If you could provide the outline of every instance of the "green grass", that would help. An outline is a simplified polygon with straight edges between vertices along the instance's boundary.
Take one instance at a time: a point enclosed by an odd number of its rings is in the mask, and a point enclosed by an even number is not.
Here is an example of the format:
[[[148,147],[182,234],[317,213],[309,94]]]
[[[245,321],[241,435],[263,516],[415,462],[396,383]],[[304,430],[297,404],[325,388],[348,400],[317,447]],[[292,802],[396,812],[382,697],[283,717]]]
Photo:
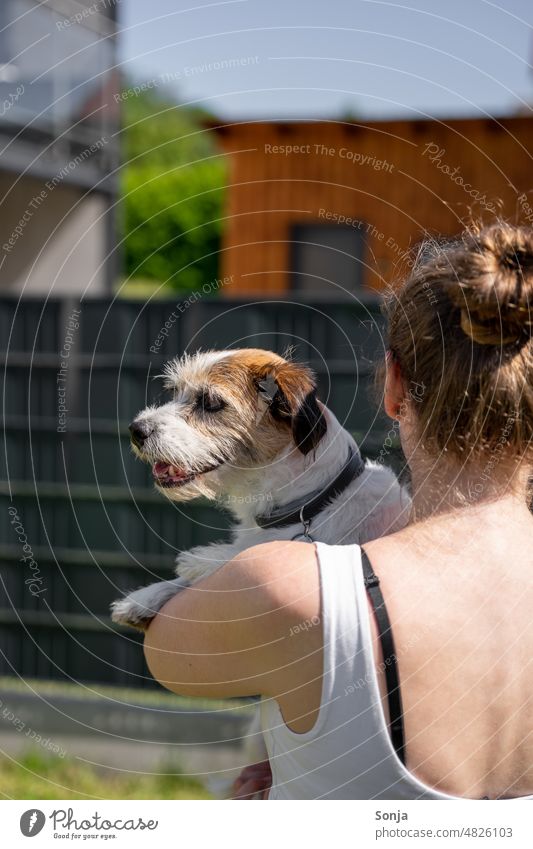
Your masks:
[[[46,755],[32,751],[18,758],[0,757],[0,797],[21,800],[41,799],[45,800],[116,799],[210,799],[210,795],[200,782],[179,774],[175,767],[161,768],[162,775],[141,775],[113,770],[97,770],[79,760]]]

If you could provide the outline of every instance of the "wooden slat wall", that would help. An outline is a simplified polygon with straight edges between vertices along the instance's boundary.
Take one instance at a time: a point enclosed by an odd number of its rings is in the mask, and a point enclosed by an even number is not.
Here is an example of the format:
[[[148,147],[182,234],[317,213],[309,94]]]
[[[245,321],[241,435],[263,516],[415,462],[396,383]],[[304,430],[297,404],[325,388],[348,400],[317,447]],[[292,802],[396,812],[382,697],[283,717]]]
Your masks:
[[[434,235],[454,235],[473,216],[491,218],[485,204],[476,201],[444,169],[454,172],[497,207],[499,214],[517,221],[519,194],[529,191],[533,206],[533,119],[519,117],[504,120],[400,121],[366,124],[327,122],[250,123],[226,125],[217,129],[222,148],[231,155],[232,163],[222,261],[222,275],[234,274],[234,284],[222,291],[225,297],[282,293],[290,290],[290,241],[292,224],[319,221],[319,208],[358,219],[368,225],[365,285],[378,289],[408,266],[401,256],[427,233]],[[377,169],[368,164],[355,164],[340,155],[343,149],[386,162],[392,167]],[[264,152],[266,145],[309,145],[309,152],[297,152],[287,155]],[[440,169],[424,151],[430,143],[443,150]],[[332,156],[316,151],[315,144],[335,149]]]

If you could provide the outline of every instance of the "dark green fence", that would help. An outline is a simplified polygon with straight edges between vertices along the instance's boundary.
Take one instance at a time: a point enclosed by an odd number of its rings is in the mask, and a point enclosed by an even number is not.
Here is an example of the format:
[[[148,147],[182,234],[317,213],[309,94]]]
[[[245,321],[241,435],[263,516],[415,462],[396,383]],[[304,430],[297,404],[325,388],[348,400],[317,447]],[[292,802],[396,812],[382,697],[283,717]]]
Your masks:
[[[227,517],[205,504],[174,506],[152,491],[149,470],[130,456],[127,426],[136,412],[160,394],[160,382],[154,379],[165,360],[188,349],[262,346],[282,353],[292,344],[295,359],[310,363],[319,377],[320,396],[359,439],[364,452],[372,456],[383,437],[383,420],[376,420],[372,395],[373,363],[383,352],[382,323],[377,302],[216,301],[198,296],[182,300],[142,302],[102,300],[0,300],[1,346],[4,375],[1,413],[4,438],[0,501],[0,674],[104,682],[133,686],[150,685],[136,634],[113,626],[108,617],[109,603],[123,591],[170,575],[176,553],[193,545],[226,537]]]

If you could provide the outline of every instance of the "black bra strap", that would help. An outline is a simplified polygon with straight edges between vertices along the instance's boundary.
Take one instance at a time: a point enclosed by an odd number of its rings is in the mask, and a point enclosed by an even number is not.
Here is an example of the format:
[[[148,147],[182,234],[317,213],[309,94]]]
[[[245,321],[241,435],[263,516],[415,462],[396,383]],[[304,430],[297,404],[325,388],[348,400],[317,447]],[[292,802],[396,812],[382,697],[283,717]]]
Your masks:
[[[405,764],[405,747],[403,713],[400,689],[397,657],[395,651],[393,636],[385,603],[379,584],[379,579],[375,574],[365,551],[361,548],[362,563],[365,587],[372,603],[378,628],[384,662],[390,719],[390,730],[392,743],[401,761]]]

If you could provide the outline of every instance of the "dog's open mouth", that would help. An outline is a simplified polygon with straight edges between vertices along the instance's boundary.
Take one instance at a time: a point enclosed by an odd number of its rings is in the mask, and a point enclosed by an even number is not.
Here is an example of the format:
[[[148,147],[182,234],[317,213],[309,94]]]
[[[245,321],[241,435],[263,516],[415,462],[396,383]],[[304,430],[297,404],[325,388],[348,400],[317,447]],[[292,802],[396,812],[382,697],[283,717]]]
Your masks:
[[[152,472],[156,485],[164,488],[179,487],[191,482],[197,477],[215,469],[220,465],[220,462],[197,472],[193,472],[165,462],[156,462],[152,468]]]
[[[170,487],[181,486],[194,479],[195,475],[174,465],[162,462],[156,462],[152,468],[152,472],[156,485],[163,487]]]

